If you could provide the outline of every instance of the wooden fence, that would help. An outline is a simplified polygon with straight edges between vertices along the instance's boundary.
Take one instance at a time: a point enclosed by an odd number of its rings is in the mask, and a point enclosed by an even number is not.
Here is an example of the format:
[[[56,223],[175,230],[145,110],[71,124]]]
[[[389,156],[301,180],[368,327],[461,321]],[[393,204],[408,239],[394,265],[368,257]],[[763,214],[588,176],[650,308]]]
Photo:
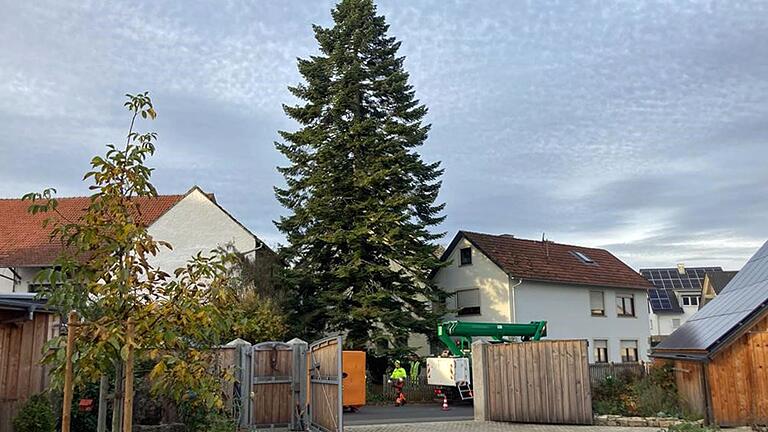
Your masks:
[[[550,340],[543,341],[503,344],[491,344],[476,342],[472,345],[475,404],[475,420],[494,421],[565,424],[592,424],[590,376],[586,340]]]
[[[648,371],[649,363],[644,363],[595,363],[589,365],[590,378],[592,387],[597,386],[609,376],[618,377],[628,377],[634,380],[644,378]]]
[[[53,336],[55,327],[58,320],[54,315],[45,313],[36,313],[31,321],[26,319],[28,312],[0,311],[0,322],[9,321],[5,324],[0,324],[0,432],[11,432],[11,422],[21,406],[29,397],[45,390],[48,382],[47,371],[40,363],[44,344]]]
[[[592,388],[598,385],[609,376],[621,377],[628,376],[634,379],[639,379],[646,376],[650,363],[594,363],[589,365],[590,383]],[[408,377],[403,390],[410,402],[422,402],[435,400],[435,387],[428,384],[426,379],[426,375],[422,373],[415,382]],[[380,399],[386,401],[393,401],[395,397],[395,388],[386,382],[390,376],[386,374],[381,377],[384,384],[369,384],[370,391]]]

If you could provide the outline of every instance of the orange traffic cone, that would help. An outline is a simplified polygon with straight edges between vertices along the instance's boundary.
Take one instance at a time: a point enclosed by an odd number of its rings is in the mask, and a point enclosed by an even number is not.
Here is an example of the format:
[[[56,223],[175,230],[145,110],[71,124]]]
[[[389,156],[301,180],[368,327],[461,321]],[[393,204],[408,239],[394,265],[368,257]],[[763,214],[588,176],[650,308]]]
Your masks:
[[[443,397],[444,396],[442,407],[443,412],[444,411],[446,411],[450,410],[448,403],[447,397],[444,393]]]

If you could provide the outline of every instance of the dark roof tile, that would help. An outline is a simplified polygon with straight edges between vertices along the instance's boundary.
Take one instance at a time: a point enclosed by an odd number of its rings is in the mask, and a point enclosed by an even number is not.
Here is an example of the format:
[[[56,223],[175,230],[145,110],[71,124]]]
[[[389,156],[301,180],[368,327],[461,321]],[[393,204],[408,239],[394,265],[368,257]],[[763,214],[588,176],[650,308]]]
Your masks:
[[[637,289],[646,290],[653,287],[647,280],[605,249],[594,248],[515,238],[508,235],[493,235],[464,231],[460,231],[444,254],[444,258],[448,256],[460,238],[465,237],[503,270],[514,277],[535,280],[569,284]],[[576,256],[575,252],[579,252],[590,258],[594,263],[586,263]]]

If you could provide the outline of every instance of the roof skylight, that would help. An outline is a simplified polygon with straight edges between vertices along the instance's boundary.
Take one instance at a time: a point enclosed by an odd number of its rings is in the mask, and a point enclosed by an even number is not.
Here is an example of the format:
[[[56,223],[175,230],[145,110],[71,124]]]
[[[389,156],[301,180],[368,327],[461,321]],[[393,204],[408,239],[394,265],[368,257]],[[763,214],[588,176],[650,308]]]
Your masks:
[[[592,264],[595,262],[590,257],[583,253],[578,251],[571,251],[571,253],[581,260],[583,262],[588,264]]]

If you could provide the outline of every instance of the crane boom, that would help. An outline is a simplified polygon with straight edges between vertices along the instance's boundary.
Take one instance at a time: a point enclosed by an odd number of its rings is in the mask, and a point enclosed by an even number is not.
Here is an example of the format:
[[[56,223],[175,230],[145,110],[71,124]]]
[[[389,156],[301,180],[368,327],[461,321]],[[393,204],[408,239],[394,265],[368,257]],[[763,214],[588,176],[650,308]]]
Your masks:
[[[471,343],[473,337],[490,337],[495,340],[500,342],[505,341],[507,337],[520,337],[523,341],[532,340],[539,340],[546,335],[546,321],[533,321],[527,324],[511,323],[491,323],[456,321],[448,321],[439,323],[437,327],[438,339],[444,343],[453,356],[465,356],[465,351],[461,348],[466,344],[467,348]],[[460,339],[458,345],[454,338]]]

